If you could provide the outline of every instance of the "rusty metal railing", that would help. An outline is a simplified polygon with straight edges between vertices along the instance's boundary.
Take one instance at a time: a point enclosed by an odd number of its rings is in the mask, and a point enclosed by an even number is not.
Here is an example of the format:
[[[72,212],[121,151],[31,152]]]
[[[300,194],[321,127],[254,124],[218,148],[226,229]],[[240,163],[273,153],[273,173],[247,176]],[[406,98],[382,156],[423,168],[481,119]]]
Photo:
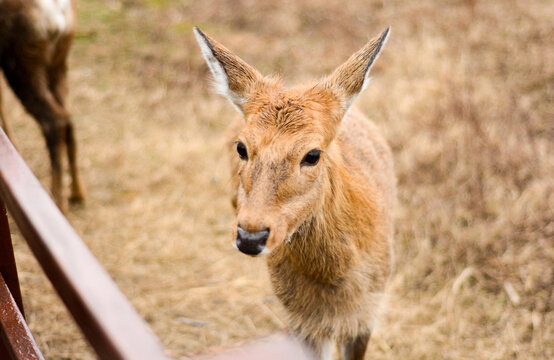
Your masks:
[[[159,341],[89,250],[47,194],[10,142],[4,132],[0,130],[0,197],[48,278],[87,339],[101,359],[163,359],[167,358]],[[7,285],[3,288],[0,282],[0,293],[10,290],[12,303],[17,304],[18,317],[3,321],[4,354],[8,352],[14,358],[41,358],[32,336],[25,337],[21,328],[11,326],[15,320],[23,318],[23,309],[6,215],[2,206],[0,222],[1,275]],[[28,339],[28,344],[14,350],[10,344],[21,343],[20,338]],[[3,301],[9,302],[9,296],[3,295]]]

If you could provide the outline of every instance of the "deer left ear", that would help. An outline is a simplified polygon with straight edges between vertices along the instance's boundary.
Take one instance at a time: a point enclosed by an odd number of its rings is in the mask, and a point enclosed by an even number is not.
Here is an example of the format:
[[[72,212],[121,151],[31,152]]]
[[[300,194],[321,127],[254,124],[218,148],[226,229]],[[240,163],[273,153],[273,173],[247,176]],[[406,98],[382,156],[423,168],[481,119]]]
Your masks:
[[[261,74],[251,66],[196,27],[194,27],[194,34],[199,45],[203,56],[214,78],[215,87],[217,92],[226,97],[235,107],[239,112],[244,113],[243,107],[255,84],[263,78]]]
[[[335,70],[332,75],[327,78],[325,82],[325,86],[331,89],[339,98],[343,106],[343,110],[347,111],[357,97],[365,88],[369,82],[369,77],[370,71],[375,61],[379,55],[390,34],[390,27],[387,27],[383,33],[369,42],[361,49],[353,55],[344,63]]]

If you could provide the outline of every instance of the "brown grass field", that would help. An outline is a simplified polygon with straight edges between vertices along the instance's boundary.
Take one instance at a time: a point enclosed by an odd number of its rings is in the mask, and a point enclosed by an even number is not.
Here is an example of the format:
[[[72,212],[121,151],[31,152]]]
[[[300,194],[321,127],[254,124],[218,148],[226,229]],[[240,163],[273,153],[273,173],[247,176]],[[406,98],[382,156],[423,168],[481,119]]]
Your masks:
[[[231,247],[230,229],[233,220],[227,159],[223,146],[223,132],[235,110],[212,91],[207,70],[191,31],[196,24],[266,74],[279,72],[289,84],[321,78],[388,25],[392,26],[392,36],[374,68],[372,82],[356,104],[382,128],[394,151],[400,196],[396,212],[395,270],[390,281],[388,307],[369,347],[367,359],[554,359],[554,2],[550,0],[415,1],[311,0],[272,2],[256,1],[78,0],[79,28],[71,55],[69,106],[73,113],[80,147],[81,164],[89,198],[85,207],[71,208],[67,215],[74,227],[165,345],[169,354],[177,358],[272,333],[284,328],[282,308],[272,294],[263,259],[244,256]],[[95,357],[12,224],[27,317],[41,349],[49,359],[89,359]],[[5,104],[21,153],[45,187],[49,188],[49,165],[44,142],[37,126],[11,94],[6,94]]]

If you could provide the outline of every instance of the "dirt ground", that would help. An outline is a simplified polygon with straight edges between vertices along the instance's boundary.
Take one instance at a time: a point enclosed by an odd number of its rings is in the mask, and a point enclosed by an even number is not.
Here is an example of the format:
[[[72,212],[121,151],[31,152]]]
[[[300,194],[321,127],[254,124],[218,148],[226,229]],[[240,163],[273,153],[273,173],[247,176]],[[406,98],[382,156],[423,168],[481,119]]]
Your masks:
[[[191,32],[196,24],[266,74],[281,73],[289,85],[323,77],[389,24],[392,28],[392,36],[373,70],[373,81],[356,104],[382,128],[394,151],[400,195],[396,213],[395,270],[390,282],[388,306],[369,348],[367,359],[554,359],[554,47],[554,2],[549,0],[433,1],[308,0],[272,2],[254,1],[78,0],[79,28],[71,55],[69,104],[76,125],[83,174],[88,192],[87,206],[71,208],[67,215],[71,223],[165,345],[169,354],[177,358],[210,348],[268,334],[284,328],[283,311],[271,291],[263,259],[251,259],[232,249],[230,234],[233,215],[228,194],[230,186],[222,135],[235,110],[211,90],[208,72]],[[95,357],[12,225],[27,317],[41,349],[49,359],[89,359]],[[49,189],[49,167],[44,142],[36,124],[6,90],[5,105],[22,155],[45,186]]]

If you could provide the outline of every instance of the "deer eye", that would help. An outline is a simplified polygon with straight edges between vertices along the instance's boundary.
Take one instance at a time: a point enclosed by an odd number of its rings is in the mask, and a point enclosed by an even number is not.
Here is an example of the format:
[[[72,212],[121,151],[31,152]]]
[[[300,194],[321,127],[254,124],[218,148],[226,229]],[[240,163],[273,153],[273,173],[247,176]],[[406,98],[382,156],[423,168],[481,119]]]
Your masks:
[[[301,162],[300,166],[313,166],[317,164],[319,162],[321,150],[312,150],[306,154]]]
[[[236,148],[240,158],[243,160],[247,160],[248,158],[247,151],[245,145],[241,142],[237,142]]]

